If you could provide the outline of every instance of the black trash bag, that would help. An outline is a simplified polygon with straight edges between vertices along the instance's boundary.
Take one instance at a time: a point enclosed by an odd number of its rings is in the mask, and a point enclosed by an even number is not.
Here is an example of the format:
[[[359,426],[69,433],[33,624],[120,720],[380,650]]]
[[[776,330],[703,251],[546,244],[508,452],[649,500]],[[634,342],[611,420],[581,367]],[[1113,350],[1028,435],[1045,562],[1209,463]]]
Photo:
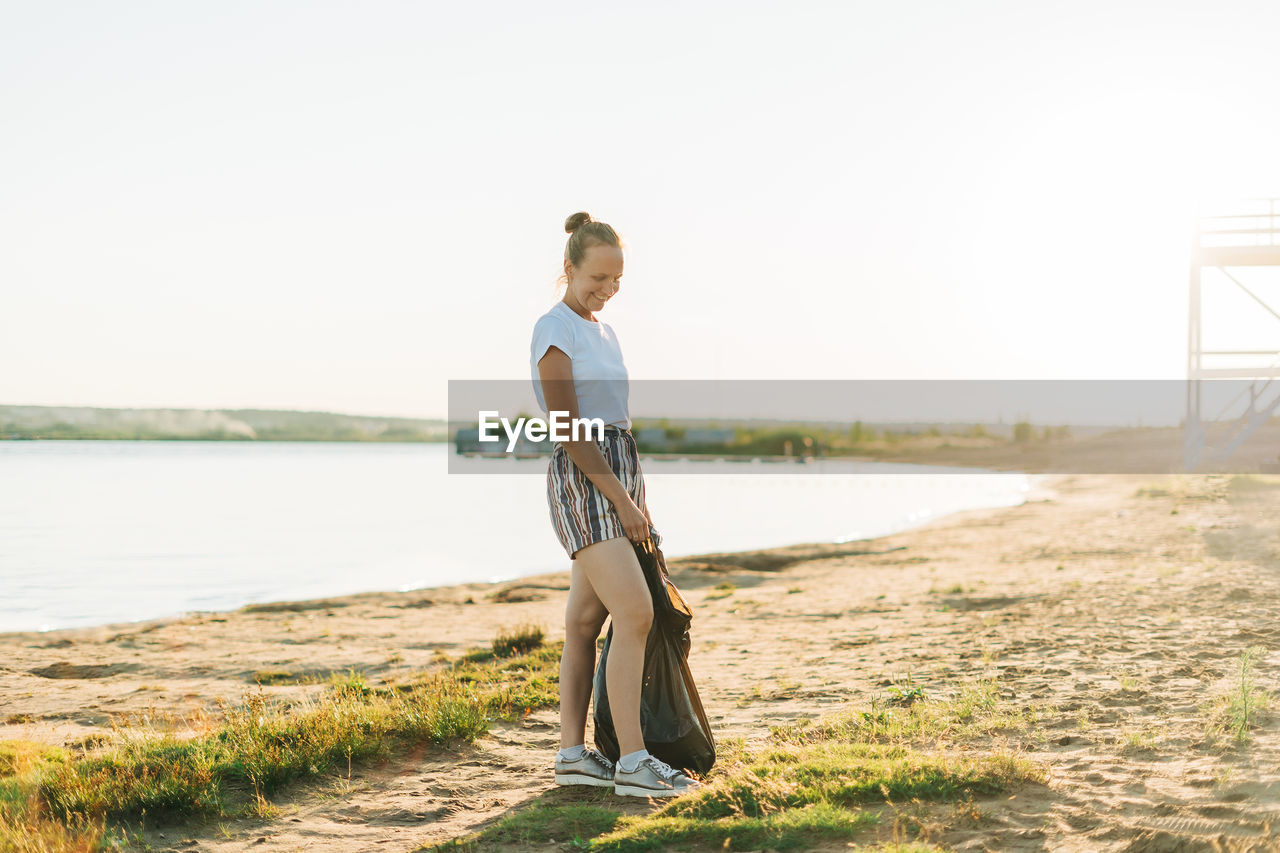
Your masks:
[[[658,546],[650,538],[641,543],[632,543],[640,563],[653,603],[654,619],[646,642],[641,693],[640,723],[647,752],[676,768],[704,775],[715,763],[715,741],[687,662],[691,644],[689,629],[692,617],[691,610],[676,587],[666,576],[665,562]],[[612,619],[594,675],[594,736],[596,747],[614,763],[621,755],[607,695],[606,666],[613,635]]]

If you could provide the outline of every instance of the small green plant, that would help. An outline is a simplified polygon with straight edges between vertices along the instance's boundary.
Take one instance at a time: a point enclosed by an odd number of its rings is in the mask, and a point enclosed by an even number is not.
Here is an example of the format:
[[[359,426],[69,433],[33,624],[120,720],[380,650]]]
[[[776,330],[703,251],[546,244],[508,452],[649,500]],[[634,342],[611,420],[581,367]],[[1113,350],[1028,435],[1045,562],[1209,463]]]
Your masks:
[[[897,686],[892,686],[888,688],[889,697],[888,701],[890,704],[907,705],[919,700],[925,699],[926,695],[923,686],[916,685],[908,688],[901,688]]]
[[[1242,653],[1239,666],[1239,674],[1236,691],[1233,695],[1229,710],[1231,721],[1231,728],[1236,742],[1241,745],[1247,742],[1249,736],[1248,732],[1254,715],[1259,704],[1258,694],[1255,690],[1252,670],[1255,659],[1265,652],[1265,648],[1258,646],[1251,646]]]
[[[334,672],[331,676],[330,683],[335,690],[352,693],[362,696],[373,692],[371,687],[366,683],[363,673],[350,668],[345,676]]]
[[[1077,728],[1082,731],[1088,730],[1092,722],[1091,713],[1087,707],[1081,707],[1077,712],[1076,716],[1077,724]]]
[[[900,679],[901,684],[893,684],[886,689],[888,694],[887,705],[910,705],[915,702],[927,698],[923,686],[914,683],[911,673],[907,672],[904,679]]]
[[[1271,709],[1274,704],[1274,698],[1268,691],[1257,688],[1254,683],[1253,668],[1256,658],[1265,652],[1265,647],[1253,646],[1241,653],[1238,671],[1233,687],[1228,692],[1220,694],[1200,706],[1201,711],[1207,714],[1206,735],[1211,741],[1226,733],[1238,748],[1248,743],[1251,729],[1258,725],[1259,712]]]
[[[1117,739],[1120,752],[1124,754],[1153,750],[1156,745],[1154,733],[1149,727],[1145,726],[1140,729],[1126,730]]]
[[[1235,775],[1235,768],[1228,766],[1224,766],[1217,771],[1214,778],[1214,785],[1221,788],[1228,786],[1234,781]]]

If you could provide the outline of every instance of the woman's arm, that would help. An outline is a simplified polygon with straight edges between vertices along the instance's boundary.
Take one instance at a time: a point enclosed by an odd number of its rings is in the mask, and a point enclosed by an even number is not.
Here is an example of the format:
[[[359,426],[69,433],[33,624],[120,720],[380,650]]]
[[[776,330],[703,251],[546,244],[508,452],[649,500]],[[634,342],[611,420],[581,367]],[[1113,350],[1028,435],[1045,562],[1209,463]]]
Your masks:
[[[573,461],[612,504],[629,539],[637,543],[649,537],[648,518],[639,508],[609,466],[593,439],[564,440],[565,450]],[[544,397],[548,410],[568,412],[571,422],[579,416],[577,397],[574,391],[571,358],[556,346],[551,346],[537,364]]]

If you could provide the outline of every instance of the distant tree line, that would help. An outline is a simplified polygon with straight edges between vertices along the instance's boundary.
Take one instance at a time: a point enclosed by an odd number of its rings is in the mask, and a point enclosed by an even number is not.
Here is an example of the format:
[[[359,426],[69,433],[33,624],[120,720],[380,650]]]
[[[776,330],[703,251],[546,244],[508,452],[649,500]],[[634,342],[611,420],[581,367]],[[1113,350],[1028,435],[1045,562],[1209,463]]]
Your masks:
[[[46,439],[53,440],[324,441],[351,442],[429,442],[447,440],[445,422],[422,419],[360,416],[330,413],[263,410],[102,409],[85,407],[0,406],[0,440]]]

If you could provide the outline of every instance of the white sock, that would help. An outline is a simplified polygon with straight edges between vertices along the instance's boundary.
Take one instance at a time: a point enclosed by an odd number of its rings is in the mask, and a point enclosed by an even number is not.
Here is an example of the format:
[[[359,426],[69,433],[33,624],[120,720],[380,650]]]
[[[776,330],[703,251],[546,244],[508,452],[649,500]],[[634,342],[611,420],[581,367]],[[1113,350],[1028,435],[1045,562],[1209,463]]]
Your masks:
[[[571,747],[561,748],[558,753],[561,758],[570,761],[580,759],[585,751],[585,743]]]
[[[624,770],[628,772],[634,771],[640,763],[649,753],[647,749],[644,749],[621,756],[619,760],[619,766]]]

